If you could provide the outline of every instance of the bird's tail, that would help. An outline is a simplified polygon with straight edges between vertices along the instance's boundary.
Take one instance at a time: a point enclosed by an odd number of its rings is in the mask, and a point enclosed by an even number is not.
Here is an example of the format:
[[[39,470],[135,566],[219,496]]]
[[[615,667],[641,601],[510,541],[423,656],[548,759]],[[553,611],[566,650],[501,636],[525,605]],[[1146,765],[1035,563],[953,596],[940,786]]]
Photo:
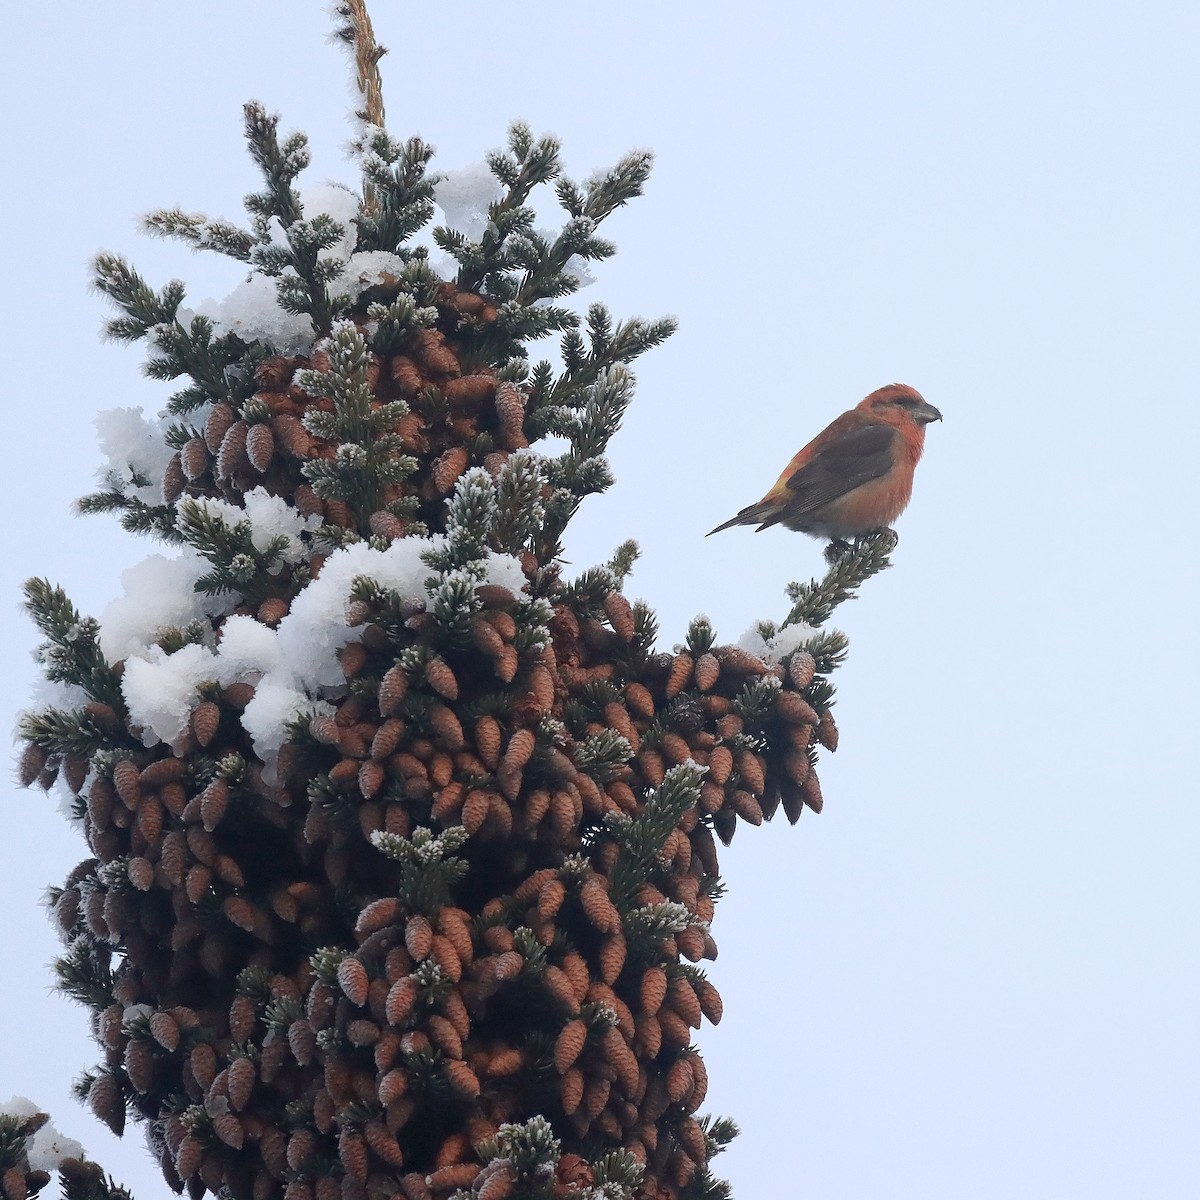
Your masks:
[[[764,500],[740,510],[738,514],[711,530],[705,537],[737,525],[758,525],[760,529],[776,523],[778,519],[779,504]]]

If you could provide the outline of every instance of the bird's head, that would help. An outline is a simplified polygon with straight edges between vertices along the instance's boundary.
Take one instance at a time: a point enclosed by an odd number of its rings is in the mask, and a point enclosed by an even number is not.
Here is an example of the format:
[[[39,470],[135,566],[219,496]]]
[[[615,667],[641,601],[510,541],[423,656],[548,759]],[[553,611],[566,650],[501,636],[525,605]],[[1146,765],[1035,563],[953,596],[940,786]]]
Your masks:
[[[923,426],[931,422],[942,420],[942,414],[937,408],[927,403],[916,389],[902,384],[892,383],[871,393],[860,402],[858,409],[874,419],[891,424],[910,422]]]

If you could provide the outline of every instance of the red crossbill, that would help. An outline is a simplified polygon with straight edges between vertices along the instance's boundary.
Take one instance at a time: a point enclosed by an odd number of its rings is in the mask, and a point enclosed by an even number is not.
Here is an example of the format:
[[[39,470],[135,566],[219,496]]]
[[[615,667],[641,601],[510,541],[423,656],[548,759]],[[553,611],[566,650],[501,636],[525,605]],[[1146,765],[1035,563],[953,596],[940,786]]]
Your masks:
[[[737,525],[758,525],[758,532],[779,522],[790,529],[839,542],[890,526],[905,508],[911,495],[915,467],[924,449],[925,425],[943,416],[914,389],[903,384],[890,384],[869,394],[855,408],[843,413],[793,457],[775,484],[759,502],[742,509],[737,515],[714,528],[709,534]]]

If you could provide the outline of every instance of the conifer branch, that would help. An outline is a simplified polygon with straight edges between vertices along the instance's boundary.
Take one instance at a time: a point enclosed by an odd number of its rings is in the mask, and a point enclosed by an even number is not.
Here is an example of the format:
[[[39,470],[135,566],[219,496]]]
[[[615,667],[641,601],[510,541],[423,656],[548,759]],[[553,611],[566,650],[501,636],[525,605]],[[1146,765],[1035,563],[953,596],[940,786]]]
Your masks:
[[[99,624],[95,619],[82,617],[61,588],[53,586],[45,579],[31,578],[24,584],[25,608],[47,640],[39,649],[38,655],[49,679],[78,685],[94,700],[121,710],[123,705],[118,674],[105,658],[99,646]]]
[[[787,593],[794,605],[783,623],[783,627],[800,622],[817,627],[823,624],[840,604],[854,597],[859,586],[868,579],[891,566],[890,554],[899,540],[892,529],[883,529],[864,535],[850,545],[831,543],[826,552],[829,569],[823,579],[805,584],[793,583],[788,585]]]
[[[195,249],[212,249],[242,262],[249,262],[256,240],[253,234],[224,221],[211,221],[202,215],[186,213],[179,209],[151,211],[143,220],[143,226],[148,232],[185,241]]]
[[[93,265],[93,281],[95,286],[125,311],[126,316],[106,322],[106,334],[117,339],[130,341],[140,339],[154,326],[173,321],[184,296],[184,285],[178,280],[170,281],[160,293],[155,293],[136,271],[118,255],[102,253],[95,258]]]
[[[302,210],[298,193],[290,186],[311,160],[306,136],[300,133],[291,134],[281,145],[278,136],[279,114],[269,114],[259,102],[251,101],[244,106],[245,134],[252,157],[262,170],[266,187],[265,192],[248,195],[245,201],[246,207],[261,223],[258,231],[260,241],[266,240],[266,224],[272,216],[277,218],[285,229],[301,218]]]
[[[436,279],[425,258],[404,246],[408,239],[431,220],[434,212],[433,189],[440,176],[426,171],[434,152],[433,147],[416,137],[398,143],[384,129],[371,126],[365,130],[357,147],[362,169],[364,196],[374,196],[374,207],[365,208],[358,221],[358,247],[362,250],[385,250],[411,261],[413,274],[405,281],[405,288],[422,304],[429,304],[442,280]]]
[[[85,935],[75,939],[66,953],[54,962],[58,990],[95,1011],[112,1004],[115,979],[111,962],[111,951],[91,936]]]
[[[40,711],[24,713],[19,720],[18,731],[22,739],[38,747],[51,757],[71,757],[88,759],[97,752],[112,748],[114,744],[128,746],[133,744],[132,738],[115,736],[113,730],[100,722],[87,708],[74,710],[48,708]]]

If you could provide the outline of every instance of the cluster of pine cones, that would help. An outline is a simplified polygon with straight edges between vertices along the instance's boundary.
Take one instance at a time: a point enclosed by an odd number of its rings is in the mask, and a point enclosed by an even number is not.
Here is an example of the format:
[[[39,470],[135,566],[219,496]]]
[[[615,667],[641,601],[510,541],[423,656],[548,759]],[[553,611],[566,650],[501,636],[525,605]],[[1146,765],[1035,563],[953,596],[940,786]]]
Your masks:
[[[438,525],[444,500],[470,465],[482,465],[495,475],[512,451],[529,446],[524,433],[524,395],[516,386],[499,384],[492,369],[464,373],[451,343],[456,327],[465,319],[475,330],[495,323],[498,311],[484,297],[443,284],[437,309],[444,315],[438,327],[418,329],[405,349],[383,361],[372,355],[367,378],[376,406],[401,399],[411,408],[394,429],[405,452],[418,458],[420,469],[407,483],[386,488],[369,530],[377,536],[402,537],[405,528],[384,506],[413,493],[421,500],[420,514],[432,528]],[[309,395],[292,382],[297,369],[328,370],[328,356],[318,348],[311,356],[269,359],[257,369],[258,392],[240,414],[226,401],[211,408],[202,435],[189,441],[169,462],[164,482],[164,499],[169,503],[185,495],[217,495],[233,500],[257,486],[288,497],[305,516],[318,515],[330,524],[351,528],[356,524],[346,502],[319,498],[298,470],[305,461],[336,458],[337,444],[310,434],[302,422],[306,411],[333,412],[333,401]],[[366,324],[361,313],[355,323]]]

